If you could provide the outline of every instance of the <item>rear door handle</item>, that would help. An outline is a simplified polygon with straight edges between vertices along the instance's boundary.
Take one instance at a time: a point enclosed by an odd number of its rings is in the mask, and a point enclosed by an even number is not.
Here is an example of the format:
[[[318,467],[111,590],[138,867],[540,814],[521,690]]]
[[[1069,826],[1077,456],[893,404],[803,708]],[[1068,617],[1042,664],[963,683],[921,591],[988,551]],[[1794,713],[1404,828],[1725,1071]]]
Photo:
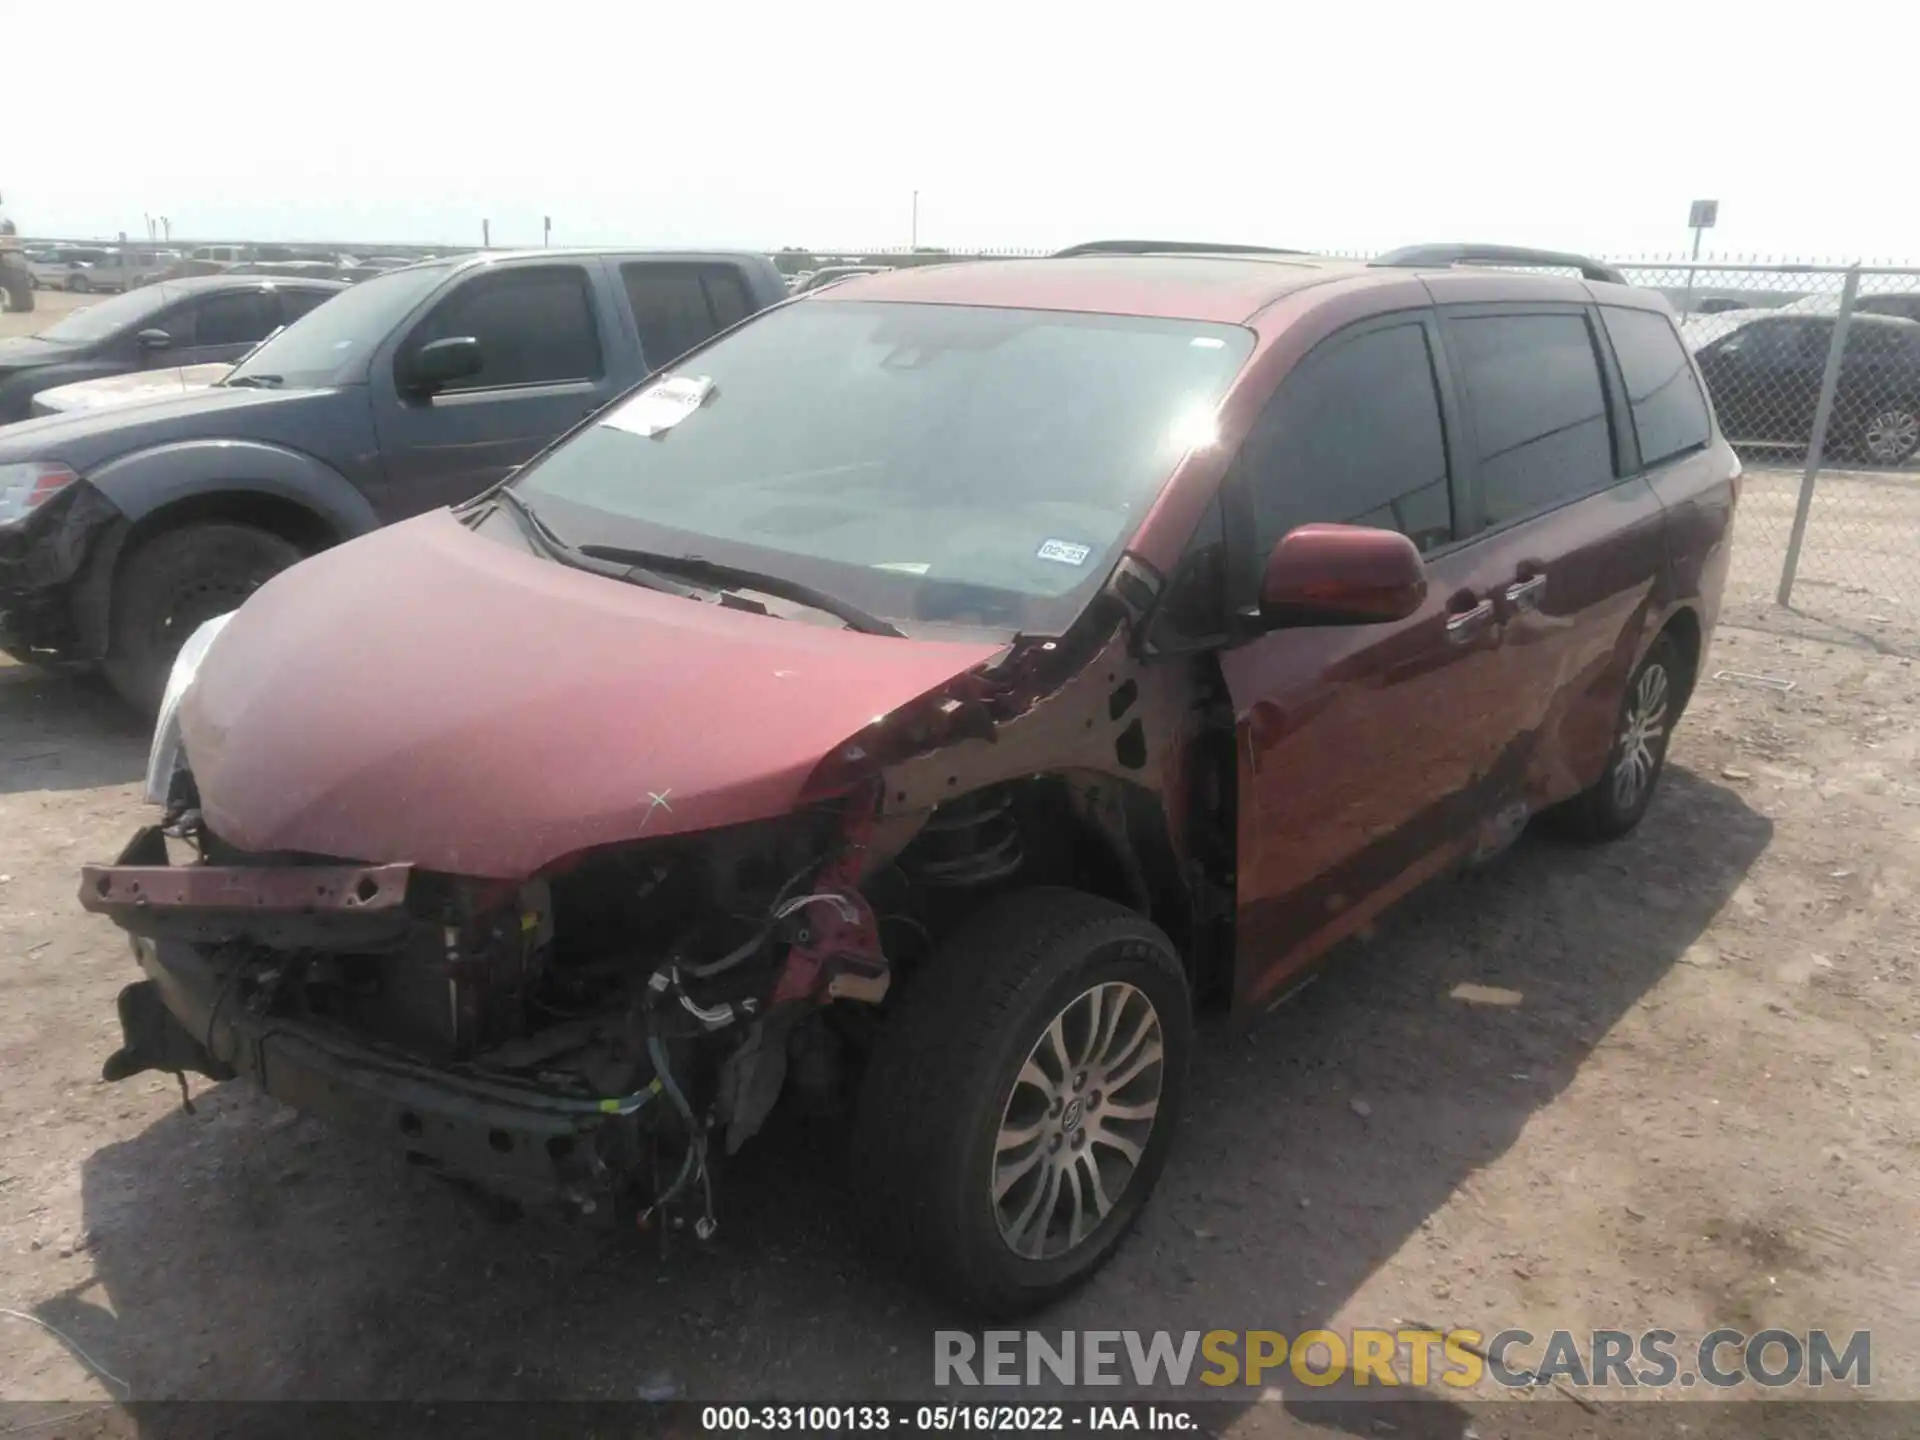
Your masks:
[[[1516,609],[1538,610],[1544,597],[1547,580],[1546,574],[1538,574],[1508,586],[1505,592],[1505,599]]]
[[[1484,599],[1468,609],[1450,614],[1446,621],[1446,631],[1449,642],[1457,644],[1469,643],[1493,622],[1495,608],[1491,599]]]

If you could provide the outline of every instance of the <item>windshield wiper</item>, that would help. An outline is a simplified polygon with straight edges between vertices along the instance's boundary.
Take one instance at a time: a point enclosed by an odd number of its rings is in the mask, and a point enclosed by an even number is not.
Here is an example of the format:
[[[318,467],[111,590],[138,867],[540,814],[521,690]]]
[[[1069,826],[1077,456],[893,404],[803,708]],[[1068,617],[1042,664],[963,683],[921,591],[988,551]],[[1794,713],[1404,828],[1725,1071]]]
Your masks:
[[[796,580],[708,560],[698,556],[674,556],[627,548],[590,543],[579,547],[580,555],[605,562],[627,563],[654,571],[664,571],[683,576],[699,584],[757,591],[835,616],[856,632],[905,639],[899,628],[841,598]]]
[[[219,382],[222,386],[236,388],[276,388],[284,383],[284,376],[275,374],[250,374],[239,376],[228,376]]]
[[[548,559],[608,578],[620,580],[684,598],[699,598],[697,592],[638,564],[617,562],[597,557],[563,540],[539,516],[532,506],[510,487],[503,486],[485,498],[504,504],[538,551]]]

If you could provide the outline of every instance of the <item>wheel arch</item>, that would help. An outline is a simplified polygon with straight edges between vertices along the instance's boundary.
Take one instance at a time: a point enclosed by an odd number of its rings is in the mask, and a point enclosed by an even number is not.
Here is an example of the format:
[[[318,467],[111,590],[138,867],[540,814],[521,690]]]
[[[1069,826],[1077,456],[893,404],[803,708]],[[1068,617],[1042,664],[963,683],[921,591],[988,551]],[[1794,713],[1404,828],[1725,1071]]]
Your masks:
[[[117,460],[86,477],[125,517],[94,549],[74,600],[74,622],[82,656],[98,660],[106,651],[114,582],[128,556],[152,536],[190,524],[217,521],[250,525],[272,533],[310,554],[378,526],[379,519],[364,495],[335,471],[305,454],[254,442],[172,444]]]
[[[1700,616],[1694,606],[1683,604],[1671,613],[1648,645],[1648,650],[1662,636],[1673,639],[1687,667],[1681,690],[1679,709],[1684,712],[1698,682],[1700,666],[1704,655],[1705,633]]]

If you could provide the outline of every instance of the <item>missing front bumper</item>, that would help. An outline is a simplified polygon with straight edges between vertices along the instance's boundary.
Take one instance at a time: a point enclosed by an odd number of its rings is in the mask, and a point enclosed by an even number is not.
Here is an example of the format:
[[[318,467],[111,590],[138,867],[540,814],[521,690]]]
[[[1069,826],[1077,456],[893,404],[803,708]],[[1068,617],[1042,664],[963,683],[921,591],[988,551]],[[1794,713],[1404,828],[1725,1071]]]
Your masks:
[[[495,1193],[531,1203],[565,1202],[590,1210],[595,1133],[611,1120],[610,1102],[557,1095],[528,1086],[441,1071],[284,1018],[253,1014],[232,995],[231,976],[192,943],[144,938],[134,941],[135,955],[148,978],[122,990],[119,1005],[124,1047],[109,1060],[103,1079],[117,1079],[149,1069],[187,1070],[219,1079],[246,1077],[272,1097],[343,1130],[358,1132],[400,1147],[411,1161],[470,1179]]]

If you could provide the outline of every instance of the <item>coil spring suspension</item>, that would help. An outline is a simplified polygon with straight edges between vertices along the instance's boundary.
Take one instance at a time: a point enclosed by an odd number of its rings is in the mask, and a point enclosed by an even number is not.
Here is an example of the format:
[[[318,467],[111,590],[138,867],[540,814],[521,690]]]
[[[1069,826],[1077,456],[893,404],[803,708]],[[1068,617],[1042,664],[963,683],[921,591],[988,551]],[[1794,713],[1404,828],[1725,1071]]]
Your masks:
[[[941,806],[930,818],[916,846],[913,867],[920,878],[933,885],[954,888],[977,887],[1009,876],[1024,864],[1024,851],[1009,792],[989,790],[970,795]]]

